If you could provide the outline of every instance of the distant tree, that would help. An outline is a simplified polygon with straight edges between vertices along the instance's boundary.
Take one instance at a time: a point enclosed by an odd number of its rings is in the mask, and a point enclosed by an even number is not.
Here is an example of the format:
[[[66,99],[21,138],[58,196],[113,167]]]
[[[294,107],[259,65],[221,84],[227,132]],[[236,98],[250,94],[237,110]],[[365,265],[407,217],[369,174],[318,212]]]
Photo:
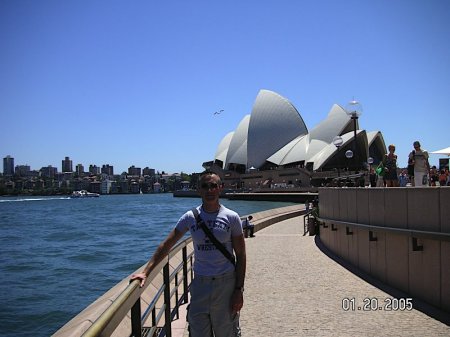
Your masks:
[[[189,181],[190,183],[191,179],[191,176],[185,173],[181,172],[181,180],[184,181]]]

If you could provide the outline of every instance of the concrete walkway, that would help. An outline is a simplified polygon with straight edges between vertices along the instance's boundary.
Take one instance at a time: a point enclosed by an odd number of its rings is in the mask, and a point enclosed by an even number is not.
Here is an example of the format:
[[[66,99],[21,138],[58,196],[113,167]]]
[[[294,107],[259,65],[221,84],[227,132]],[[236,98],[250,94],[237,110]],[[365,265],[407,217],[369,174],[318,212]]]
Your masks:
[[[378,306],[385,306],[384,300],[393,296],[366,282],[331,259],[318,248],[312,236],[303,236],[303,217],[298,217],[277,223],[256,233],[256,238],[246,239],[247,253],[247,274],[245,288],[244,306],[241,312],[242,337],[295,336],[445,336],[450,336],[450,326],[443,323],[415,309],[408,311],[364,311],[357,308],[364,306],[364,299],[378,299]],[[342,309],[342,300],[355,298],[355,311]]]

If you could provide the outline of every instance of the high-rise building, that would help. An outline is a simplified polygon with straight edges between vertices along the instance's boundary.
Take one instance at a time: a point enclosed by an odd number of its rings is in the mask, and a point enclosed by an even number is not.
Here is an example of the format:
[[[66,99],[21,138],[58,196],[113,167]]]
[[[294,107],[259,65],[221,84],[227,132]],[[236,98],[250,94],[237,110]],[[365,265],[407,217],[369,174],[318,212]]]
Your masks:
[[[97,175],[100,174],[100,167],[95,166],[97,165],[90,164],[89,167],[89,173],[93,175]]]
[[[141,168],[138,168],[133,165],[132,166],[128,168],[128,174],[134,176],[141,176]]]
[[[152,169],[148,167],[145,167],[143,170],[143,175],[146,176],[154,176],[155,174],[155,169]]]
[[[13,158],[9,155],[4,158],[3,159],[3,175],[7,176],[11,176],[14,175],[14,158]]]
[[[31,170],[29,165],[17,165],[15,168],[15,174],[23,177],[28,176]]]
[[[113,170],[113,166],[108,164],[104,164],[106,165],[102,165],[101,172],[103,174],[110,175],[108,176],[113,176],[114,174]]]
[[[40,170],[41,174],[41,176],[48,178],[55,178],[55,177],[57,174],[57,168],[50,165],[46,167],[42,167]]]
[[[84,174],[84,166],[81,164],[77,164],[76,167],[76,174],[79,176],[83,176]]]
[[[68,172],[73,172],[72,159],[71,161],[69,157],[65,157],[65,158],[62,162],[62,171],[63,173]]]

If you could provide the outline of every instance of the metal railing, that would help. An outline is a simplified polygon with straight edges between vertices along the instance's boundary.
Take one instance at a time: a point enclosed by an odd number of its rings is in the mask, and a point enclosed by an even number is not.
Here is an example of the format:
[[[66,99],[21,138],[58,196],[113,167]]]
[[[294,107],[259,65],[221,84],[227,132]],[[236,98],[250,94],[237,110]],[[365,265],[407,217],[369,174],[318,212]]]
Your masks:
[[[332,232],[337,230],[336,225],[346,226],[346,235],[352,235],[353,233],[351,229],[356,228],[364,229],[369,231],[369,241],[376,241],[377,239],[375,235],[376,232],[393,233],[407,236],[412,238],[413,246],[414,250],[420,250],[420,246],[417,246],[417,238],[426,239],[445,241],[450,241],[450,233],[442,232],[425,231],[419,230],[399,228],[364,224],[337,220],[325,218],[317,218],[318,222],[325,228],[331,225]]]
[[[148,276],[146,283],[143,288],[140,288],[139,281],[135,280],[128,285],[119,295],[109,307],[100,315],[83,335],[83,337],[110,336],[126,317],[131,310],[131,336],[137,337],[154,336],[163,336],[172,337],[172,320],[179,317],[179,309],[180,305],[188,302],[189,287],[193,277],[193,271],[192,267],[193,259],[193,250],[188,254],[188,246],[192,244],[192,238],[190,237],[175,246],[170,252],[168,256],[160,262]],[[141,297],[146,289],[161,271],[163,271],[163,282],[150,303],[145,310],[141,315]],[[179,256],[181,251],[182,260],[177,266],[171,266],[170,264],[175,256]],[[163,304],[157,309],[157,302],[158,304],[163,297]],[[150,326],[144,326],[144,322],[150,321]],[[178,291],[181,286],[183,291]],[[164,317],[164,324],[161,323]],[[173,308],[170,303],[174,303]]]

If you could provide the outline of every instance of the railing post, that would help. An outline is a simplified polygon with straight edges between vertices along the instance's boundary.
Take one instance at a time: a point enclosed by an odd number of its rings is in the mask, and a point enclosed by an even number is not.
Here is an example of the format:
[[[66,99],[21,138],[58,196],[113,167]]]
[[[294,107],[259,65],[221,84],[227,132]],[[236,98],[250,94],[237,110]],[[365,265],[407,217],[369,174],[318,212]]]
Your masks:
[[[188,302],[188,269],[187,250],[187,246],[186,246],[182,249],[183,269],[183,302],[186,303]]]
[[[131,325],[132,331],[131,336],[136,337],[140,337],[142,336],[142,332],[141,311],[141,299],[139,296],[139,298],[132,307],[131,310]]]
[[[179,284],[178,277],[178,273],[176,273],[174,277],[175,285],[175,299],[176,319],[179,319],[179,289],[178,291]]]
[[[167,262],[164,267],[163,269],[164,289],[164,293],[165,315],[165,329],[166,335],[167,337],[171,337],[172,336],[171,331],[171,315],[170,294],[170,282],[169,267],[169,263]]]

